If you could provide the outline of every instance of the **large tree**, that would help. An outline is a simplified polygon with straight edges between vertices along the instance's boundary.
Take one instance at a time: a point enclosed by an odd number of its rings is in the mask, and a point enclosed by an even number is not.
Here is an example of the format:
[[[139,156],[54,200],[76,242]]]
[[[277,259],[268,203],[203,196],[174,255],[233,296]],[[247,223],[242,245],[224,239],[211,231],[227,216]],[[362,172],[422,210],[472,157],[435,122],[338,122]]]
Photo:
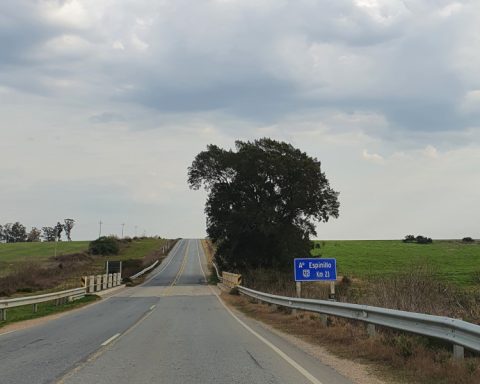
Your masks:
[[[309,255],[310,245],[309,237],[316,234],[314,222],[328,221],[329,217],[338,217],[339,211],[338,193],[331,188],[325,175],[321,170],[319,161],[287,143],[265,138],[251,142],[236,141],[236,151],[222,149],[214,145],[208,145],[207,150],[198,154],[188,170],[188,183],[192,189],[198,189],[203,185],[208,193],[205,211],[207,215],[207,233],[217,247],[216,257],[218,262],[231,269],[243,269],[249,267],[265,267],[288,268],[293,257],[305,257]]]
[[[21,242],[25,242],[27,238],[27,236],[26,227],[21,224],[21,223],[17,221],[18,222],[12,223],[8,223],[4,225],[3,230],[3,235],[5,238],[6,242],[10,243]]]
[[[42,230],[42,237],[44,241],[48,242],[52,242],[56,241],[56,238],[57,236],[55,227],[43,227]]]
[[[75,220],[66,218],[68,219],[64,219],[64,223],[63,227],[68,241],[71,241],[71,232],[75,224]]]

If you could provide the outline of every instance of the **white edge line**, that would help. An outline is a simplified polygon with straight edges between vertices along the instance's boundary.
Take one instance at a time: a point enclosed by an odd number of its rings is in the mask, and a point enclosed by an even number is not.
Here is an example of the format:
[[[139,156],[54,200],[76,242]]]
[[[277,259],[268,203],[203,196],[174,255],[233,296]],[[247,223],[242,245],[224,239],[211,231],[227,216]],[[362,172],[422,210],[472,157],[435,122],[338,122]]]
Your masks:
[[[118,333],[114,335],[102,343],[101,346],[105,346],[107,345],[120,336],[120,333]]]
[[[286,354],[273,344],[251,328],[236,316],[226,305],[215,292],[217,298],[230,315],[246,329],[274,351],[313,384],[322,384],[322,382],[317,379],[304,368]]]
[[[13,333],[19,331],[18,329],[16,330],[9,331],[2,333],[0,333],[0,337],[4,336],[5,335]]]
[[[204,276],[205,282],[207,282],[207,279],[204,268],[203,267],[200,256],[200,249],[199,242],[201,242],[201,240],[197,240],[197,253],[199,262],[202,272]]]
[[[157,305],[153,305],[149,308],[150,310],[151,312],[156,306]]]
[[[179,243],[185,239],[181,239],[180,241],[175,244],[174,249],[171,250],[172,254],[172,256],[168,261],[162,268],[161,270],[150,277],[145,281],[142,285],[149,282],[151,280],[157,276],[164,271],[173,260],[178,252],[179,247],[180,249]]]

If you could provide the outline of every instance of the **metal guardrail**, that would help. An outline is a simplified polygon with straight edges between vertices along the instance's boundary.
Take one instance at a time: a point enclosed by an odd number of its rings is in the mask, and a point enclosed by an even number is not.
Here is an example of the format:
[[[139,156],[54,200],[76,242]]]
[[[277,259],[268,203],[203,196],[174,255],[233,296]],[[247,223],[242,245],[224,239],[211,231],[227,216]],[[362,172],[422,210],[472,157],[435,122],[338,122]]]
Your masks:
[[[159,262],[158,260],[153,263],[153,264],[134,275],[130,276],[130,279],[134,279],[137,278],[147,272],[154,268]]]
[[[217,278],[221,283],[223,279],[216,264],[214,263],[216,262],[212,262],[214,268],[216,273]]]
[[[458,345],[473,351],[480,352],[480,326],[457,319],[411,312],[390,309],[363,305],[320,300],[297,298],[273,295],[253,290],[239,285],[238,289],[240,293],[265,302],[291,308],[362,321],[371,324],[383,326],[443,340],[453,344],[456,356],[463,356],[463,349],[458,352]]]
[[[6,312],[8,308],[10,308],[28,305],[34,305],[34,313],[37,309],[37,304],[49,301],[62,299],[63,298],[78,298],[83,297],[86,293],[86,287],[81,287],[83,288],[78,288],[56,292],[39,295],[0,300],[0,308],[1,312],[0,320],[6,321]]]

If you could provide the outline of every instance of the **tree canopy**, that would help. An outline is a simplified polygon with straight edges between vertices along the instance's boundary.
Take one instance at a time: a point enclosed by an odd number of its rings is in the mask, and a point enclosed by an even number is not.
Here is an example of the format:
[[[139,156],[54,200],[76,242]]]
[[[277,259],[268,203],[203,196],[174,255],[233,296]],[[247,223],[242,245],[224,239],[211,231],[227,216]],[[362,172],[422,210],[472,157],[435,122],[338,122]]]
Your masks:
[[[236,151],[222,149],[215,145],[208,145],[206,150],[197,155],[188,171],[188,183],[192,189],[206,188],[208,195],[205,210],[207,217],[207,233],[217,247],[216,258],[220,264],[231,269],[243,269],[247,267],[265,267],[288,268],[293,257],[308,257],[310,248],[310,236],[316,235],[314,221],[325,222],[331,217],[338,217],[339,213],[338,193],[331,188],[318,160],[284,142],[279,142],[266,137],[252,142],[235,141]]]

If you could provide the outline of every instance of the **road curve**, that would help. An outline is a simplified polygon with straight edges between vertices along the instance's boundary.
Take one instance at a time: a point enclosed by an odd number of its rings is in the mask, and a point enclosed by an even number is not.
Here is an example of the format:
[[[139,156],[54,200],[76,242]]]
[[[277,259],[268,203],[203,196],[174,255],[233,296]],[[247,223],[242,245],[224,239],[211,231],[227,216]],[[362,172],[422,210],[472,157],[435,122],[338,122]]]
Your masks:
[[[106,300],[36,327],[0,336],[0,383],[156,383],[277,383],[352,384],[349,380],[250,320],[232,312],[224,306],[211,287],[207,286],[205,277],[206,261],[199,240],[181,240],[146,282],[141,286],[125,290]]]

